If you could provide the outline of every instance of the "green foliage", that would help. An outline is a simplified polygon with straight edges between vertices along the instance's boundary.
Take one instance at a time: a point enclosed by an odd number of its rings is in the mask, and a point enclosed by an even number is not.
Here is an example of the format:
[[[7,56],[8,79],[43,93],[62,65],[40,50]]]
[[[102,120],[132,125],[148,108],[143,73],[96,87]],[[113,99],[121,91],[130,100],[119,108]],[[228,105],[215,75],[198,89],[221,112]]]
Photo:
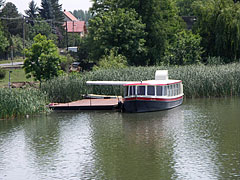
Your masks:
[[[223,65],[224,63],[224,59],[219,56],[217,57],[208,57],[206,61],[207,63],[207,65],[212,65],[210,66],[215,65]]]
[[[211,66],[198,65],[178,66],[164,66],[142,67],[131,67],[120,69],[100,69],[96,71],[87,72],[80,76],[61,76],[43,83],[41,91],[47,92],[51,102],[68,102],[81,99],[83,94],[89,93],[111,95],[123,95],[123,86],[89,86],[84,83],[87,81],[131,81],[150,80],[154,79],[155,71],[168,69],[169,73],[170,79],[179,79],[183,81],[184,87],[184,95],[187,97],[220,97],[240,95],[240,63],[234,63],[234,64]]]
[[[82,81],[81,76],[73,74],[74,75],[65,76],[61,76],[52,79],[43,83],[41,87],[41,91],[46,92],[48,95],[50,102],[68,102],[81,99],[82,98],[82,94],[85,94],[86,90],[86,87],[84,83],[86,81]]]
[[[9,43],[6,37],[5,38],[5,34],[2,27],[1,22],[0,20],[0,43],[1,41],[0,46],[0,54],[4,52],[7,48],[9,45]]]
[[[146,33],[144,32],[145,26],[141,21],[136,12],[132,9],[128,10],[123,9],[119,9],[112,11],[108,11],[104,13],[94,16],[89,22],[89,39],[91,43],[91,47],[90,54],[92,59],[98,60],[104,55],[105,51],[109,51],[114,48],[118,49],[119,54],[121,54],[127,58],[129,64],[140,65],[145,65],[145,59],[142,59],[146,53],[146,49],[144,45],[146,40],[144,40]]]
[[[41,3],[41,8],[39,8],[39,13],[42,19],[48,20],[49,19],[53,19],[54,17],[53,11],[53,7],[51,1],[52,0],[42,0]]]
[[[26,12],[25,13],[28,17],[29,18],[32,20],[35,20],[33,19],[37,18],[38,14],[38,9],[37,5],[34,1],[35,0],[30,1],[29,5],[29,9],[24,11]],[[35,23],[31,22],[32,25]]]
[[[82,21],[88,22],[90,18],[92,18],[91,12],[89,11],[78,10],[74,10],[73,13],[74,16],[78,19]]]
[[[138,20],[141,19],[141,22],[147,26],[144,29],[146,36],[142,36],[145,43],[146,50],[147,54],[143,54],[137,59],[141,59],[141,63],[135,63],[137,62],[131,63],[129,60],[129,58],[125,53],[120,53],[127,57],[129,64],[142,65],[148,64],[152,65],[160,62],[165,52],[166,46],[167,48],[168,43],[172,41],[175,33],[181,31],[184,23],[178,15],[178,13],[175,2],[170,0],[131,0],[133,1],[125,0],[120,1],[116,0],[93,0],[93,6],[90,11],[104,22],[106,21],[98,14],[104,14],[107,12],[112,12],[116,11],[120,8],[127,9],[133,9],[136,11]],[[90,36],[92,31],[89,31]],[[100,53],[103,55],[103,52]]]
[[[56,35],[52,33],[52,29],[50,25],[47,22],[40,18],[36,18],[36,21],[33,25],[29,25],[28,28],[28,39],[31,40],[37,35],[40,34],[44,35],[49,39],[54,40],[55,43],[57,40],[57,39]]]
[[[70,64],[74,62],[74,58],[69,54],[65,55],[67,56],[62,56],[61,62],[60,67],[61,65],[61,70],[66,71],[64,72],[68,72],[69,68],[70,65],[72,65]]]
[[[5,118],[5,119],[10,118],[20,117],[26,115],[32,115],[36,113],[40,113],[47,112],[49,111],[46,105],[48,103],[46,95],[40,91],[36,89],[12,89],[0,88],[0,119]]]
[[[55,76],[59,76],[58,75],[60,68],[60,66],[61,58],[58,52],[58,50],[56,46],[51,40],[47,40],[46,36],[44,36],[40,34],[38,34],[34,39],[34,43],[31,48],[27,49],[26,50],[26,58],[24,62],[24,68],[28,78],[32,76],[41,83],[43,80],[47,80],[50,79]]]
[[[195,32],[199,32],[202,37],[202,45],[206,52],[205,56],[220,56],[226,59],[230,59],[233,61],[240,58],[240,20],[239,22],[240,14],[240,2],[235,3],[231,0],[207,0],[205,1],[197,1],[193,3],[193,7],[197,16],[197,22],[195,28],[194,27]]]
[[[202,53],[203,53],[202,48],[200,45],[201,41],[201,37],[198,35],[193,34],[191,31],[185,30],[181,32],[180,32],[175,35],[175,39],[173,43],[169,45],[169,46],[165,55],[164,59],[166,64],[179,65],[195,64],[200,62]]]
[[[4,69],[0,68],[0,80],[4,79],[6,75],[6,71]]]
[[[5,28],[4,29],[6,34],[8,34],[8,36],[13,35],[18,35],[16,34],[22,35],[22,20],[21,16],[18,12],[17,8],[13,3],[9,2],[7,2],[5,6],[2,9],[0,13],[0,17],[14,18],[10,20],[8,19],[2,19],[2,23]]]
[[[117,69],[126,68],[127,66],[127,61],[126,57],[120,54],[118,54],[116,50],[112,49],[113,50],[110,50],[109,54],[104,55],[99,61],[98,64],[98,66],[94,66],[93,69],[93,70],[104,69],[109,69],[113,68]]]
[[[81,44],[82,38],[79,34],[75,33],[68,33],[68,47],[75,46],[80,46]]]
[[[192,7],[192,3],[197,0],[177,0],[176,3],[177,6],[179,10],[179,15],[182,16],[192,16],[194,15]]]

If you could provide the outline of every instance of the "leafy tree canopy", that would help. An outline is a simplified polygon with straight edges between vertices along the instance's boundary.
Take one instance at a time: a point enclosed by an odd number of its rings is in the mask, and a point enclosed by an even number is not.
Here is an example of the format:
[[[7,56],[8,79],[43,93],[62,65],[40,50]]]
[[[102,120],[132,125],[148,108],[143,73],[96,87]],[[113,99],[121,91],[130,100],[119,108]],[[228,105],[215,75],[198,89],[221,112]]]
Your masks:
[[[22,25],[21,16],[18,12],[17,8],[13,3],[9,2],[7,2],[5,6],[2,9],[0,16],[4,18],[9,18],[7,19],[3,19],[2,22],[4,27],[6,27],[5,29],[6,33],[13,35],[22,34]]]
[[[193,5],[194,11],[197,17],[197,22],[195,25],[194,31],[200,34],[202,38],[202,45],[206,51],[205,56],[220,56],[225,58],[234,60],[240,58],[240,20],[239,22],[240,16],[240,2],[235,3],[231,0],[207,0],[205,1],[196,1]]]
[[[144,32],[145,26],[141,21],[134,9],[127,10],[118,8],[118,9],[113,11],[109,11],[97,15],[89,21],[89,39],[91,43],[91,48],[90,54],[92,59],[99,60],[101,56],[105,54],[105,51],[109,51],[114,48],[118,50],[118,53],[123,55],[128,59],[128,63],[132,65],[144,65],[146,60],[142,58],[146,55],[145,38],[146,33]]]
[[[191,31],[187,30],[183,30],[183,31],[176,34],[175,37],[175,41],[171,44],[168,46],[167,51],[164,58],[166,64],[180,65],[184,65],[195,64],[201,62],[201,56],[203,52],[202,48],[200,45],[201,41],[201,37],[198,35],[193,34]]]
[[[104,14],[107,12],[116,11],[120,8],[127,9],[134,9],[138,15],[138,19],[141,19],[142,23],[146,25],[144,30],[146,34],[144,38],[147,49],[148,54],[144,57],[145,59],[145,63],[151,64],[155,64],[160,61],[163,56],[166,49],[168,43],[173,40],[174,34],[182,30],[183,26],[181,18],[179,17],[175,2],[170,0],[131,0],[133,1],[125,0],[93,0],[93,6],[91,9],[91,11],[94,15],[99,16],[99,14]]]
[[[54,77],[54,76],[58,76],[60,71],[60,66],[61,58],[58,52],[58,50],[56,46],[51,40],[47,40],[46,36],[44,36],[40,34],[39,34],[34,38],[34,42],[31,48],[27,49],[26,50],[26,58],[24,62],[24,67],[27,77],[31,77],[32,76],[41,83],[44,80],[48,80]]]
[[[9,45],[8,39],[6,38],[1,24],[1,20],[0,23],[0,42],[1,40],[0,47],[0,54],[4,52],[5,52],[6,49]]]
[[[82,21],[88,22],[89,20],[92,16],[90,11],[76,10],[74,10],[73,13],[74,16],[78,19]]]
[[[93,67],[93,70],[104,69],[108,69],[115,68],[119,69],[126,68],[128,64],[127,61],[126,57],[119,54],[117,52],[115,49],[111,49],[113,50],[110,50],[109,54],[104,55],[100,60],[98,63],[98,65]]]

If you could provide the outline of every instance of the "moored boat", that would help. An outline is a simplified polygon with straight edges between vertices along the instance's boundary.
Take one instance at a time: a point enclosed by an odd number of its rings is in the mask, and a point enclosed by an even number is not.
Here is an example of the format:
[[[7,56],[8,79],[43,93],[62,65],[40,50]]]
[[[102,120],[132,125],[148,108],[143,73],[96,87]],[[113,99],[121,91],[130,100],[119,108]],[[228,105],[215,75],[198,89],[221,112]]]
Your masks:
[[[122,110],[128,112],[147,112],[163,110],[170,109],[178,106],[182,104],[183,100],[183,86],[181,80],[172,80],[168,79],[168,70],[158,70],[155,74],[155,80],[139,81],[87,81],[87,84],[96,85],[124,85],[125,89],[122,107]]]

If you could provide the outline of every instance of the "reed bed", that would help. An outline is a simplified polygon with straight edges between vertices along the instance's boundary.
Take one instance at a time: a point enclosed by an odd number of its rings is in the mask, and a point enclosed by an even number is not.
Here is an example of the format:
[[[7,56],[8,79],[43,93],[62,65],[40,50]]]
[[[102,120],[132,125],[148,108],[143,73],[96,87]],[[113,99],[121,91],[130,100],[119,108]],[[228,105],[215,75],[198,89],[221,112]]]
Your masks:
[[[240,95],[240,63],[234,63],[234,64],[211,66],[198,65],[186,66],[169,66],[171,67],[164,66],[142,67],[132,67],[121,69],[113,69],[93,71],[78,75],[58,77],[43,84],[41,90],[47,93],[52,103],[53,102],[67,102],[76,100],[81,99],[83,94],[92,93],[96,94],[117,95],[123,95],[123,88],[119,86],[87,86],[85,82],[88,80],[123,81],[130,81],[145,80],[154,79],[155,71],[165,69],[169,70],[169,78],[174,79],[179,79],[183,81],[184,87],[184,91],[185,97],[215,97],[236,96]]]
[[[5,119],[19,117],[27,115],[32,115],[38,113],[47,112],[50,110],[45,106],[48,102],[47,100],[47,96],[37,89],[14,89],[0,88],[0,119]]]

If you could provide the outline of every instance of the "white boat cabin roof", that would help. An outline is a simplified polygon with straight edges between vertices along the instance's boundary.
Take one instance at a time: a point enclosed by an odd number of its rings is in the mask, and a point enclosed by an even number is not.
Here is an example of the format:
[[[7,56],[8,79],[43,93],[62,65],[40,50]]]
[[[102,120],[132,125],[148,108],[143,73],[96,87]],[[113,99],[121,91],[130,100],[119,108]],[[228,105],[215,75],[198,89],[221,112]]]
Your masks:
[[[115,85],[132,86],[149,85],[167,85],[179,83],[183,82],[180,80],[173,80],[167,79],[169,80],[155,80],[139,81],[87,81],[86,83],[89,85]]]
[[[115,85],[132,86],[149,85],[167,85],[179,83],[183,82],[180,80],[174,80],[168,79],[168,70],[157,70],[155,73],[155,80],[137,81],[87,81],[86,83],[89,85]]]

